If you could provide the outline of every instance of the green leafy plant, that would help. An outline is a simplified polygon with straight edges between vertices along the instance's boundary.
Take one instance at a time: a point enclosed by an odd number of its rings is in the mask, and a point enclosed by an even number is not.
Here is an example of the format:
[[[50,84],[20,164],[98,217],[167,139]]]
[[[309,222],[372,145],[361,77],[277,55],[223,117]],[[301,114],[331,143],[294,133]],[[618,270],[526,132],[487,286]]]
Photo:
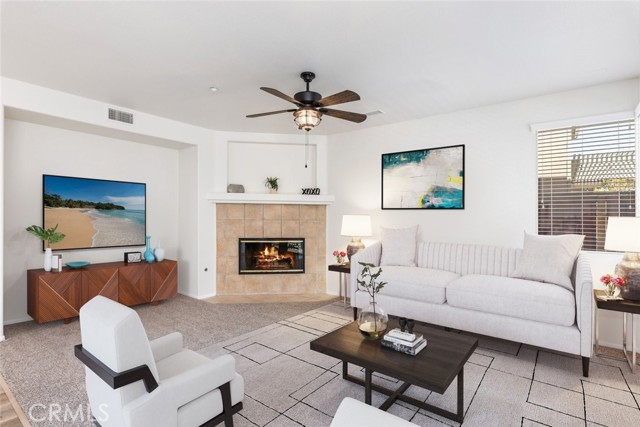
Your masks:
[[[278,177],[267,177],[265,181],[265,187],[272,189],[275,191],[279,190],[278,189]]]
[[[358,262],[363,267],[361,272],[360,277],[357,281],[358,284],[366,290],[374,300],[376,294],[387,284],[387,282],[381,281],[376,281],[382,272],[382,268],[378,267],[376,273],[373,272],[372,268],[376,268],[376,266],[370,263]]]
[[[65,238],[65,233],[57,232],[58,224],[54,227],[46,229],[36,225],[32,225],[26,228],[26,231],[37,237],[45,242],[47,248],[50,248],[50,245],[57,243],[61,241]]]

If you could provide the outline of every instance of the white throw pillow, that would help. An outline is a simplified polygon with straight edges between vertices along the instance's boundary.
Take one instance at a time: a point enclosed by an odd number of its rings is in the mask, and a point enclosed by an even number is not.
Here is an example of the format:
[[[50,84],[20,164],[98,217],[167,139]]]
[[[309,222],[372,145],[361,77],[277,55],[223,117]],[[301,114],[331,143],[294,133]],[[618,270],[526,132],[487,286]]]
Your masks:
[[[415,260],[417,232],[418,225],[412,227],[400,229],[393,229],[381,227],[382,231],[381,235],[382,251],[380,265],[409,266],[415,266]]]
[[[583,244],[584,236],[569,234],[565,235],[549,236],[530,235],[525,232],[523,249],[512,277],[539,281],[556,284],[573,291],[573,286],[570,279],[574,264]]]

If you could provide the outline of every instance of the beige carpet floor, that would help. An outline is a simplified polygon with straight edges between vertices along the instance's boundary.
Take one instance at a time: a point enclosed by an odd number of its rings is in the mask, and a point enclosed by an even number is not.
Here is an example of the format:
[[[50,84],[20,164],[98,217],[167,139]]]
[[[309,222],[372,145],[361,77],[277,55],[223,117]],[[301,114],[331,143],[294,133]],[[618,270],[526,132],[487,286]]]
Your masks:
[[[68,324],[55,322],[39,325],[34,322],[27,322],[6,326],[4,330],[6,340],[0,344],[0,372],[33,426],[88,426],[92,424],[76,416],[75,421],[59,416],[49,416],[50,408],[56,409],[58,404],[64,409],[68,406],[75,416],[79,407],[83,406],[83,414],[87,413],[87,401],[84,383],[84,371],[82,365],[73,355],[73,346],[80,343],[80,330],[78,320]],[[212,304],[184,296],[178,296],[155,306],[143,305],[136,307],[150,340],[174,331],[183,333],[186,347],[196,350],[206,348],[229,339],[324,305],[326,301],[259,304]]]
[[[338,303],[306,309],[301,305],[279,311],[256,305],[241,307],[228,306],[224,312],[213,310],[226,305],[211,305],[180,296],[170,304],[153,307],[143,306],[138,309],[151,338],[177,329],[184,333],[187,345],[210,357],[228,353],[235,357],[237,369],[245,379],[244,409],[234,417],[236,426],[300,427],[328,427],[341,400],[347,396],[363,400],[363,387],[341,379],[341,364],[338,360],[309,350],[309,341],[351,321],[352,312]],[[465,427],[517,426],[522,427],[556,426],[561,427],[640,427],[640,373],[632,374],[626,362],[596,357],[592,357],[590,378],[581,377],[581,358],[513,342],[479,336],[479,346],[465,366],[464,397]],[[79,339],[78,321],[68,325],[16,325],[7,329],[11,350],[0,344],[0,369],[27,414],[29,406],[35,403],[52,404],[86,405],[82,367],[72,356],[71,348]],[[389,411],[420,426],[455,426],[459,424],[402,402],[392,406]],[[412,386],[407,392],[413,397],[450,410],[456,409],[456,382],[442,395]],[[35,426],[89,426],[88,422],[79,419],[75,422],[48,420],[31,423]],[[395,379],[374,374],[374,381],[391,389],[398,385]],[[350,365],[350,374],[363,377],[362,369]],[[385,397],[374,391],[373,404],[380,404]],[[253,327],[259,318],[265,325]],[[41,418],[43,414],[35,410],[34,417]],[[297,310],[288,317],[284,312]]]

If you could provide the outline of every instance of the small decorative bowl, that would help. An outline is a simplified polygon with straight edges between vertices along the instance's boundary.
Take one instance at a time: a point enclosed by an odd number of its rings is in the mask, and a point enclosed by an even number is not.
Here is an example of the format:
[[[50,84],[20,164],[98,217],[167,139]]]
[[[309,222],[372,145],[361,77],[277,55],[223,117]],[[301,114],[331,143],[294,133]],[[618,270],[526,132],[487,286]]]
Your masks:
[[[79,269],[87,266],[90,265],[90,262],[86,261],[72,261],[74,262],[69,262],[65,264],[68,267],[74,269]]]

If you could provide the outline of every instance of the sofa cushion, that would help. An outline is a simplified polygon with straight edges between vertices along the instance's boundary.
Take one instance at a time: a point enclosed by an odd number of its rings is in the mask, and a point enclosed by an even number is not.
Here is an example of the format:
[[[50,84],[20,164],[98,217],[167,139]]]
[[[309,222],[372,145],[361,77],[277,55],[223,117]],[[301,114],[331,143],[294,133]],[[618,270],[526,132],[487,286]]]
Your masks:
[[[467,275],[459,278],[450,283],[446,289],[446,298],[449,305],[456,307],[519,318],[564,326],[572,326],[575,322],[575,298],[573,292],[553,284],[520,279],[497,276],[479,275]]]
[[[584,235],[570,235],[546,236],[530,235],[525,232],[523,250],[517,264],[513,277],[557,284],[569,290],[574,290],[570,278],[575,261],[579,254],[584,239]]]
[[[388,283],[380,290],[380,294],[390,296],[439,304],[443,304],[446,300],[445,290],[446,286],[454,280],[460,277],[458,274],[442,270],[438,270],[414,267],[390,266],[383,266],[379,279]]]
[[[388,265],[393,266],[415,266],[415,256],[417,241],[417,233],[418,225],[400,229],[393,229],[381,227],[382,256],[381,256],[380,265],[384,266]]]

